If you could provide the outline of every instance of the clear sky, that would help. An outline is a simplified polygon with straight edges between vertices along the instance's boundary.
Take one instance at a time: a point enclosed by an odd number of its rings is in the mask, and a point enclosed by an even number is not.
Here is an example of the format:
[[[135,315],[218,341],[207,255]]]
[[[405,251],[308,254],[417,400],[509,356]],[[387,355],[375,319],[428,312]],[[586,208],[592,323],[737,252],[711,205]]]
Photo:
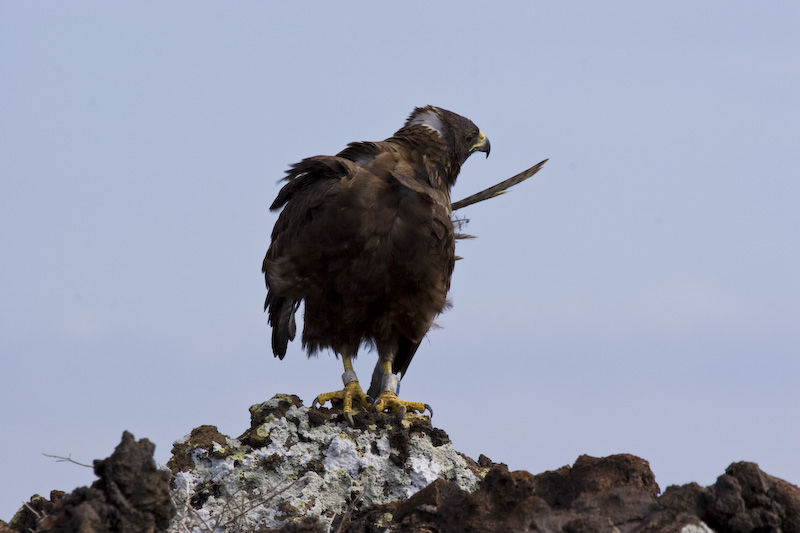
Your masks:
[[[0,7],[0,299],[0,458],[0,518],[7,520],[29,496],[91,483],[92,471],[47,459],[44,452],[87,462],[110,455],[125,429],[155,442],[157,460],[166,463],[173,442],[203,423],[236,437],[249,425],[248,407],[279,392],[298,394],[308,406],[316,394],[340,387],[341,363],[327,353],[308,361],[296,341],[283,362],[271,355],[260,266],[276,215],[268,211],[286,167],[306,156],[336,153],[352,140],[383,140],[400,127],[414,106],[435,104],[471,118],[492,140],[492,157],[469,159],[452,196],[459,199],[550,157],[541,173],[506,196],[463,210],[476,241],[460,242],[451,295],[454,305],[420,348],[403,383],[401,396],[433,405],[435,425],[448,432],[458,450],[536,473],[573,463],[580,454],[599,456],[627,452],[648,459],[659,484],[712,483],[732,461],[755,461],[768,473],[800,485],[800,8],[796,2],[549,3],[527,2],[282,3],[272,2],[1,2]],[[355,367],[366,380],[376,355],[364,352]]]

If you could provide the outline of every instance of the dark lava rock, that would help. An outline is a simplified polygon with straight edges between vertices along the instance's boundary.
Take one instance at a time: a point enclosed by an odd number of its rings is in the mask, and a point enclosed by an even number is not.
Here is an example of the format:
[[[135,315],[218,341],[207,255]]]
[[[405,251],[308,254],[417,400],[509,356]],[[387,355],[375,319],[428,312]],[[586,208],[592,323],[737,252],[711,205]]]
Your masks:
[[[410,418],[400,423],[384,415],[366,412],[356,414],[356,428],[342,424],[339,409],[305,409],[297,396],[283,395],[251,408],[252,426],[238,440],[221,435],[214,426],[201,426],[175,446],[170,466],[177,480],[171,490],[169,472],[157,469],[152,457],[154,445],[145,439],[137,442],[127,431],[112,456],[94,464],[99,479],[90,488],[82,487],[69,494],[53,491],[49,500],[37,495],[7,524],[0,522],[0,533],[28,531],[151,532],[167,530],[176,512],[169,495],[181,491],[177,479],[195,479],[198,488],[183,516],[190,518],[201,510],[218,519],[226,508],[238,509],[235,496],[249,496],[240,514],[228,530],[295,533],[338,531],[351,533],[548,532],[583,533],[695,532],[740,533],[800,533],[800,488],[762,472],[755,463],[733,463],[713,486],[701,487],[695,483],[668,487],[662,495],[647,461],[627,454],[598,458],[581,455],[573,465],[535,475],[522,471],[512,471],[482,455],[477,463],[453,450],[445,432],[432,427],[426,418]],[[448,448],[444,466],[474,481],[458,486],[458,475],[440,476],[407,499],[408,471],[443,451]],[[246,523],[245,513],[257,508],[273,504],[285,522],[272,520],[269,530],[263,517]],[[278,484],[261,487],[252,483],[281,467],[294,482],[278,491]],[[217,460],[230,469],[224,478],[210,472]],[[348,457],[354,460],[370,459],[356,470],[338,461]],[[272,455],[253,455],[255,446],[273,446]],[[303,479],[292,502],[282,496]],[[336,494],[334,498],[312,513],[315,503]],[[384,489],[393,491],[394,497],[378,499]],[[185,531],[176,519],[174,531]],[[307,492],[312,481],[318,492]],[[214,489],[230,485],[229,492]],[[333,441],[344,447],[333,450]],[[244,478],[248,484],[236,489]]]
[[[17,512],[12,520],[9,526],[0,520],[0,533],[22,531],[26,532],[35,530],[39,521],[45,516],[52,513],[55,508],[59,505],[66,492],[55,490],[51,491],[49,500],[38,494],[33,496],[28,503]]]
[[[596,532],[627,531],[626,525],[640,524],[643,518],[659,509],[656,498],[659,489],[646,461],[630,455],[618,455],[605,458],[580,457],[573,466],[535,476],[525,471],[509,472],[505,465],[495,465],[490,469],[477,491],[469,493],[439,479],[406,501],[382,506],[354,519],[343,531],[370,533],[372,524],[387,513],[393,515],[388,530],[394,532],[415,532],[419,531],[444,532],[457,531],[472,532],[543,531]]]
[[[175,512],[170,496],[169,473],[158,468],[152,456],[156,446],[146,439],[136,441],[133,435],[124,431],[121,442],[107,460],[94,460],[94,470],[99,479],[89,487],[81,487],[66,495],[54,491],[49,502],[35,497],[28,505],[32,507],[33,511],[25,507],[10,524],[11,530],[43,532],[128,533],[166,531]]]
[[[198,448],[209,450],[211,454],[217,457],[223,457],[225,453],[225,448],[227,445],[227,437],[219,432],[216,426],[210,425],[203,425],[192,430],[187,440],[174,443],[172,450],[172,456],[166,464],[174,474],[182,470],[188,470],[194,466],[191,456],[191,452]],[[215,448],[214,444],[218,444]]]
[[[493,466],[476,492],[469,493],[440,478],[407,500],[360,510],[342,527],[342,531],[352,533],[390,532],[395,533],[502,532],[629,533],[646,531],[681,532],[687,525],[701,528],[704,524],[717,532],[771,532],[800,533],[800,489],[784,481],[765,474],[754,463],[734,463],[714,485],[704,489],[693,483],[679,487],[669,487],[659,499],[659,490],[647,461],[631,455],[624,454],[601,458],[581,456],[574,465],[536,475],[523,471],[510,472],[503,464]]]
[[[800,533],[800,488],[780,479],[769,475],[760,470],[757,464],[748,462],[739,462],[728,466],[725,474],[719,477],[714,485],[704,488],[691,484],[680,487],[669,487],[659,500],[666,512],[689,514],[697,516],[715,531],[735,533],[754,532],[771,532]]]

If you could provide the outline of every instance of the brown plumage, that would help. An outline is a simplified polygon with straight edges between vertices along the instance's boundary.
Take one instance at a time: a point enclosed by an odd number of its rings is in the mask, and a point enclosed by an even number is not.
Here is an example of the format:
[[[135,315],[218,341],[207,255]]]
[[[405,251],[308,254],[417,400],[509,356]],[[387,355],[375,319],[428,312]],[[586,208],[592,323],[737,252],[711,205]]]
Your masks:
[[[301,301],[306,302],[302,343],[309,355],[327,347],[349,359],[363,345],[375,346],[382,362],[393,362],[392,371],[404,373],[435,317],[445,309],[455,260],[455,234],[451,217],[450,191],[465,160],[475,151],[489,152],[489,141],[470,120],[434,106],[415,109],[401,129],[385,141],[352,143],[337,155],[309,157],[291,167],[271,210],[283,209],[272,233],[272,241],[262,265],[268,291],[265,305],[272,328],[272,352],[282,359],[296,331],[294,315]],[[376,370],[369,396],[377,397],[382,371]]]

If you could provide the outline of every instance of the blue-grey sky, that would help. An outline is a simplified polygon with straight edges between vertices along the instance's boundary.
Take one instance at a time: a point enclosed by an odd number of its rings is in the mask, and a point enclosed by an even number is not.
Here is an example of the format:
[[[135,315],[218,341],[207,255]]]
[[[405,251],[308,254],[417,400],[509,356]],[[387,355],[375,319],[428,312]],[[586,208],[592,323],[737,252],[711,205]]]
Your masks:
[[[402,3],[36,2],[0,2],[0,226],[1,264],[0,518],[7,520],[31,494],[73,489],[95,479],[90,470],[44,458],[43,451],[86,462],[109,455],[126,429],[157,444],[156,460],[166,463],[173,442],[203,423],[236,437],[249,425],[248,407],[279,392],[297,394],[309,405],[316,394],[340,387],[341,363],[328,354],[308,361],[296,341],[283,362],[271,355],[260,265],[276,215],[267,211],[286,167],[306,156],[336,153],[352,140],[382,140],[398,129],[414,106],[436,104],[471,118],[492,140],[492,156],[467,161],[453,195],[458,199],[550,157],[542,172],[506,196],[464,210],[477,241],[460,242],[451,295],[454,305],[421,347],[403,382],[402,397],[428,402],[458,450],[536,473],[571,463],[581,454],[633,453],[649,460],[659,484],[712,483],[732,461],[753,460],[772,475],[800,484],[800,7],[794,2],[563,3],[411,2]],[[355,368],[366,379],[376,355],[364,352]]]

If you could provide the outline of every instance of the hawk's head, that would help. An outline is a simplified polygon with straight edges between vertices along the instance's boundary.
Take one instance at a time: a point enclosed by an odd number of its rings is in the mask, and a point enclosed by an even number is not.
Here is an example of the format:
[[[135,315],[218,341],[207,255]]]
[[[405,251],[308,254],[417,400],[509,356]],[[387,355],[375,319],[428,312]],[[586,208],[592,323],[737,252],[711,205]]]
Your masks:
[[[417,125],[425,126],[435,131],[446,142],[448,149],[454,157],[460,167],[470,155],[477,151],[485,152],[488,158],[490,150],[490,143],[488,139],[472,121],[453,112],[433,106],[427,106],[420,108],[416,108],[411,114],[406,122],[405,127]]]

